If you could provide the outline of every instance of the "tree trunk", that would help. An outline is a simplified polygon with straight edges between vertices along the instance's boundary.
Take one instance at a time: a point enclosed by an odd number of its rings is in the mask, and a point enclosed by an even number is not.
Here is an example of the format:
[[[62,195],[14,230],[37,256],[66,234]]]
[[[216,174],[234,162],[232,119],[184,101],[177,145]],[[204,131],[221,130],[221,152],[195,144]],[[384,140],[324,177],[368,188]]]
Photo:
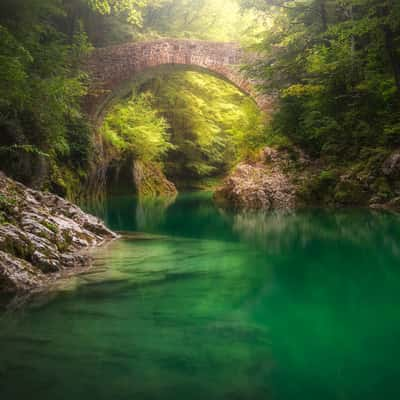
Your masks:
[[[386,20],[390,15],[391,11],[391,7],[393,7],[392,2],[390,2],[378,10],[378,15],[382,20],[382,29],[384,36],[385,46],[389,59],[391,65],[398,94],[400,95],[400,58],[396,48],[395,41],[395,33],[388,24]]]
[[[321,17],[322,31],[325,32],[327,31],[328,25],[327,14],[326,5],[326,1],[324,0],[319,0],[319,12]]]
[[[397,89],[397,90],[400,95],[400,60],[395,46],[394,33],[389,27],[386,26],[382,29],[384,30],[385,42],[386,49],[387,51],[392,68]]]

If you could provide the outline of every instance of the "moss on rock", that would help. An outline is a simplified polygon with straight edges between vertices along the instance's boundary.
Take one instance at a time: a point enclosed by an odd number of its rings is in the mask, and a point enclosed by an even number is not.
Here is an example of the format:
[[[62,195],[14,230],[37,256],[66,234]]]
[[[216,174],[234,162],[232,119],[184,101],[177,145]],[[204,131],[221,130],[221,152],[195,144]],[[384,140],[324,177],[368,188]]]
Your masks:
[[[116,235],[110,231],[96,218],[85,213],[75,205],[53,194],[33,190],[13,181],[0,172],[0,216],[4,216],[7,223],[0,224],[0,289],[4,282],[8,290],[24,290],[31,287],[31,282],[38,284],[48,279],[48,275],[61,271],[66,268],[82,266],[89,261],[88,257],[77,254],[78,251],[101,244],[116,237]],[[34,280],[34,276],[44,276],[45,273],[45,279]],[[25,285],[23,279],[27,280]]]

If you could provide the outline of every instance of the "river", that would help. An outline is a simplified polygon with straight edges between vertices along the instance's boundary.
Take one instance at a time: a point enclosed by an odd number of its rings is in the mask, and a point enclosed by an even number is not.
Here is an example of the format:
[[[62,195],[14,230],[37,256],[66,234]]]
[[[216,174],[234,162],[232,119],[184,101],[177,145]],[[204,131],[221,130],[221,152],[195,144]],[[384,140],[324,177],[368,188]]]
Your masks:
[[[106,221],[111,228],[124,232],[124,238],[94,252],[95,262],[91,270],[61,283],[50,292],[36,297],[18,311],[2,313],[0,321],[0,399],[151,400],[155,399],[192,400],[256,400],[260,399],[293,400],[355,400],[400,399],[400,217],[393,214],[359,210],[305,210],[290,214],[275,213],[263,214],[249,213],[235,214],[216,209],[207,193],[182,194],[173,204],[157,201],[140,203],[129,197],[112,198],[90,209]]]

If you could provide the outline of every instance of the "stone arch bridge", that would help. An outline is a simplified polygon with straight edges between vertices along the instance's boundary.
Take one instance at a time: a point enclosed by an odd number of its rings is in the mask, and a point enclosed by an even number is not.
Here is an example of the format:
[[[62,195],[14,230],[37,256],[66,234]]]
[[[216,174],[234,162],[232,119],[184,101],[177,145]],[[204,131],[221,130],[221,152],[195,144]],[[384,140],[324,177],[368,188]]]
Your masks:
[[[258,94],[254,85],[241,71],[240,66],[249,58],[237,43],[224,43],[195,40],[163,39],[154,41],[136,42],[96,49],[87,60],[87,69],[91,83],[86,101],[86,109],[92,121],[99,122],[109,106],[116,99],[128,94],[133,82],[138,83],[138,79],[146,79],[146,73],[151,76],[151,71],[161,67],[168,67],[201,70],[215,75],[232,83],[242,91],[252,97],[263,111],[269,111],[272,106],[272,99]]]

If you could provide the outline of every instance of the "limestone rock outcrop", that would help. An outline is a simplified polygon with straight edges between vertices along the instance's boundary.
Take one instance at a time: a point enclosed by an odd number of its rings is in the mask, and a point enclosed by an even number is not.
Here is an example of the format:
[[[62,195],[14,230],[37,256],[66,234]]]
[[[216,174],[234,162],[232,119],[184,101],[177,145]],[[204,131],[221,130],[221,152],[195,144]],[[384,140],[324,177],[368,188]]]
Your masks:
[[[400,176],[400,150],[396,150],[398,151],[393,152],[385,161],[383,164],[382,169],[383,174],[388,177],[394,179],[398,179]]]
[[[295,189],[289,178],[283,171],[283,166],[287,160],[275,150],[268,147],[262,153],[256,162],[244,162],[239,164],[216,191],[214,197],[217,204],[225,207],[229,207],[239,210],[290,210],[295,208]]]
[[[0,292],[14,292],[28,290],[42,285],[61,275],[64,270],[88,265],[90,258],[82,251],[100,245],[118,236],[111,231],[98,219],[83,212],[80,208],[65,200],[55,195],[33,190],[8,178],[0,171]]]

